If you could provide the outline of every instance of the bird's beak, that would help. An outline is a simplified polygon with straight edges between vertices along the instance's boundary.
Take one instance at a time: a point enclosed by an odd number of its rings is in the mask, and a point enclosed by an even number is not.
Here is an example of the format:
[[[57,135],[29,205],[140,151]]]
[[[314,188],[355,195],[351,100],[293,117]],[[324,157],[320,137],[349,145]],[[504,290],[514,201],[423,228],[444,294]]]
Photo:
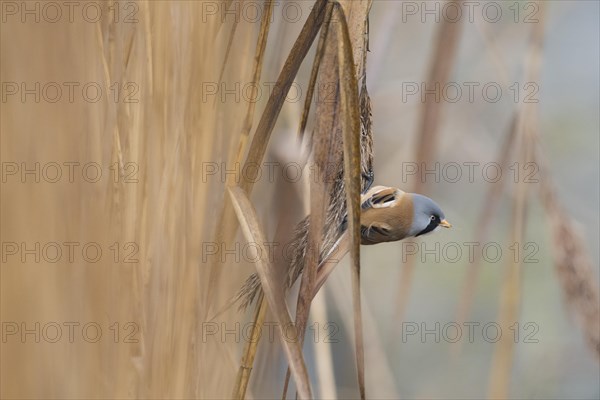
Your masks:
[[[452,226],[447,220],[443,219],[439,224],[441,226],[445,228],[451,228]]]

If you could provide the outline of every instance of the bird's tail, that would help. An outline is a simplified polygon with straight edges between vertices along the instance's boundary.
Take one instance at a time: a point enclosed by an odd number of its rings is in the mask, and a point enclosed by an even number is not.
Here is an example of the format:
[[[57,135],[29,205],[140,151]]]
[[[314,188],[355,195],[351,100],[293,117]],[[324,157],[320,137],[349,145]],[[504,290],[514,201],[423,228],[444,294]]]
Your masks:
[[[291,260],[286,260],[284,265],[288,268],[285,280],[286,290],[292,286],[302,271],[307,242],[309,218],[307,217],[298,223],[290,248]],[[258,297],[262,290],[260,279],[257,273],[253,273],[248,277],[243,285],[237,293],[210,319],[211,321],[215,319],[237,303],[239,303],[238,310],[245,311],[254,301]]]

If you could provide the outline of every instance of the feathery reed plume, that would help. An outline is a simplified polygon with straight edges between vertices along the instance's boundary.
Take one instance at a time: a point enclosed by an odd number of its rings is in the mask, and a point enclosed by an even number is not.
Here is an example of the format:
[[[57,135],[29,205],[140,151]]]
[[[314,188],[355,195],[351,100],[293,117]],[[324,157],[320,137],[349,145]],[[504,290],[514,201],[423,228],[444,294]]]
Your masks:
[[[598,283],[598,276],[594,273],[591,260],[585,248],[585,238],[560,203],[555,189],[551,180],[549,171],[541,153],[537,159],[543,177],[540,184],[540,197],[552,230],[553,249],[556,271],[567,304],[582,328],[586,341],[596,356],[600,361],[600,297]]]

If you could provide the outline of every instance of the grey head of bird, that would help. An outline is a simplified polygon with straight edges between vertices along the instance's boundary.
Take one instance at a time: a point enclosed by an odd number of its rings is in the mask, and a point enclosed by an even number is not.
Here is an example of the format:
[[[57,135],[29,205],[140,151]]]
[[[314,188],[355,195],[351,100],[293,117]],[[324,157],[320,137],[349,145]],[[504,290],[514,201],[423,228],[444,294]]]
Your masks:
[[[413,217],[412,223],[407,236],[417,237],[431,232],[436,230],[440,227],[450,228],[451,224],[446,221],[444,213],[438,205],[434,201],[427,197],[419,194],[412,193]]]

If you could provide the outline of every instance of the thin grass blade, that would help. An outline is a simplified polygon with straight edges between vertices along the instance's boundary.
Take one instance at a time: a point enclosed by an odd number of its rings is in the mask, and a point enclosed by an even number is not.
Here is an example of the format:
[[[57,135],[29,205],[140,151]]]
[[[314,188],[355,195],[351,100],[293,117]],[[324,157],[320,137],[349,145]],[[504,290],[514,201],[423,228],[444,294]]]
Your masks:
[[[235,384],[232,395],[232,399],[244,399],[250,378],[259,341],[267,309],[267,304],[264,300],[264,296],[261,292],[259,299],[258,299],[249,341],[247,340]]]
[[[254,61],[252,82],[255,86],[253,87],[257,88],[259,84],[263,65],[264,55],[268,38],[271,19],[273,8],[273,0],[264,0],[263,9],[265,10],[262,15],[261,24],[255,54]],[[236,162],[240,163],[242,160],[246,146],[247,141],[252,127],[256,102],[252,101],[249,101],[247,111],[242,129],[241,135],[236,158]]]

